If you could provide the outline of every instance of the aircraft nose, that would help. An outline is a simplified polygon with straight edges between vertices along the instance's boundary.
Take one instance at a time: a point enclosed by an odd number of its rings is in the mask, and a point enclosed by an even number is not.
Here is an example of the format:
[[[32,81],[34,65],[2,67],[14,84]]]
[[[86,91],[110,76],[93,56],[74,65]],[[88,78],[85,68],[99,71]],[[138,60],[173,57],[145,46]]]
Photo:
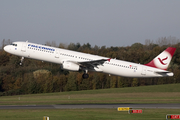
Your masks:
[[[4,49],[4,51],[7,51],[7,46],[5,46]]]
[[[10,49],[9,46],[5,46],[4,49],[4,51],[9,52]]]

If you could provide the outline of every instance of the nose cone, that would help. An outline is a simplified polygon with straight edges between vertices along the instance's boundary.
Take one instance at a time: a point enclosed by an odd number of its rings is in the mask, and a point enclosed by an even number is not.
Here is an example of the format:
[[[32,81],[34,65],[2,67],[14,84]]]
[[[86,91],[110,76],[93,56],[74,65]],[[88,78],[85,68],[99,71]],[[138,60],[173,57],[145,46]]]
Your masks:
[[[7,48],[8,49],[6,45],[3,49],[5,49],[3,50],[7,52]]]
[[[10,52],[10,45],[9,47],[8,45],[4,47],[4,51],[9,52]]]

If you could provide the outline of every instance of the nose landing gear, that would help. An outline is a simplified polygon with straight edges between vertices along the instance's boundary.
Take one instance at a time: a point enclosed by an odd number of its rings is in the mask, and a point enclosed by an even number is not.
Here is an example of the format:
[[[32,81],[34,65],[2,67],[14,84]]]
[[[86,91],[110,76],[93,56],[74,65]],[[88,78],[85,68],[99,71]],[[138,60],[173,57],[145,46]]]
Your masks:
[[[21,59],[20,65],[21,67],[24,59],[24,58],[23,56]]]

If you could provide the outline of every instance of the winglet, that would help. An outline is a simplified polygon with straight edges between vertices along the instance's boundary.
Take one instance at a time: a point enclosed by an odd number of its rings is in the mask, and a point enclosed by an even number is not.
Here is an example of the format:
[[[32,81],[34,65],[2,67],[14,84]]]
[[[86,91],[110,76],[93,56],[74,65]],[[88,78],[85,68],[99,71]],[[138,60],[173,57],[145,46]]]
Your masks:
[[[161,69],[166,70],[167,69],[170,62],[175,52],[176,48],[170,47],[169,47],[165,50],[150,62],[147,64],[144,65],[148,66]]]
[[[106,60],[110,62],[111,58],[108,59]]]

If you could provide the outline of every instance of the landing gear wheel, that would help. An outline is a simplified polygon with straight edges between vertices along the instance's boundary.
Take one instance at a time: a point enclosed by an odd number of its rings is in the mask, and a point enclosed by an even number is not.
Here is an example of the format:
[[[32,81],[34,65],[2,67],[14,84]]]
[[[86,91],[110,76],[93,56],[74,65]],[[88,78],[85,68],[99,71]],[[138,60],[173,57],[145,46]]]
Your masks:
[[[82,76],[83,79],[85,79],[89,78],[89,74],[84,73]]]

